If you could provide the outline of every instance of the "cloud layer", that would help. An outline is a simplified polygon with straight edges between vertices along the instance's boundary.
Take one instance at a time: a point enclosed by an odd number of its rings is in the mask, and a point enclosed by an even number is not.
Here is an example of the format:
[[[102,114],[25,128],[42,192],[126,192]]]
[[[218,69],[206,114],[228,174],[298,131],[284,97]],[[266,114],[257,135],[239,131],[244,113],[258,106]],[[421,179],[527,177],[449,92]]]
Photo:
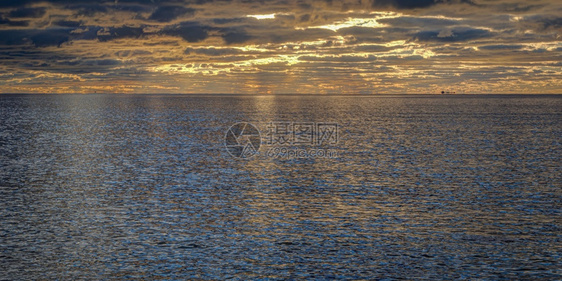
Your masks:
[[[562,5],[561,1],[483,0],[283,0],[246,1],[242,0],[151,0],[87,1],[83,0],[17,1],[0,1],[0,92],[56,92],[85,93],[96,92],[159,93],[365,93],[438,93],[443,90],[461,93],[562,93],[562,40]]]

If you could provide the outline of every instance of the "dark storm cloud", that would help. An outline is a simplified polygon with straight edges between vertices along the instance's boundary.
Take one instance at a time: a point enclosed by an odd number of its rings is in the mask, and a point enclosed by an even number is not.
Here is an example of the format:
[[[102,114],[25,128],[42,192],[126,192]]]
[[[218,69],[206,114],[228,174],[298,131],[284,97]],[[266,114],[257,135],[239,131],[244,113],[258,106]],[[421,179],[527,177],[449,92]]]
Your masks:
[[[490,31],[484,29],[466,28],[461,29],[453,29],[449,31],[445,30],[439,31],[422,31],[415,34],[414,38],[421,41],[429,41],[452,42],[467,41],[481,38],[490,37],[493,35]]]
[[[214,18],[213,21],[215,24],[222,25],[234,23],[238,23],[242,22],[246,20],[246,18]]]
[[[193,15],[195,11],[195,9],[190,8],[186,8],[182,6],[161,6],[163,7],[159,7],[150,15],[149,20],[154,20],[160,22],[169,22],[175,19],[180,16],[185,15]]]
[[[82,63],[82,65],[97,66],[113,66],[120,65],[121,63],[121,61],[113,59],[102,59],[98,60],[87,60]]]
[[[52,30],[46,30],[38,32],[30,36],[31,40],[36,47],[59,46],[63,43],[68,41],[70,37],[69,36],[69,30],[65,29],[54,29]]]
[[[121,38],[138,38],[144,35],[143,28],[141,27],[137,27],[121,26],[123,27],[109,28],[103,31],[98,35],[98,39],[101,41],[106,41]]]
[[[172,1],[154,0],[121,0],[117,1],[113,0],[100,0],[96,1],[86,0],[45,0],[41,1],[33,0],[2,0],[0,3],[0,7],[22,7],[30,4],[37,3],[49,3],[59,5],[85,4],[90,4],[94,3],[97,5],[113,4],[117,2],[120,3],[143,4],[146,5],[154,5],[170,3],[181,3],[184,1],[178,1],[170,0]]]
[[[37,68],[50,67],[51,65],[47,63],[35,62],[27,62],[29,63],[24,63],[20,65],[20,66],[28,68]]]
[[[356,52],[384,52],[393,49],[393,48],[385,46],[379,45],[362,45],[360,46],[353,47]]]
[[[58,26],[65,27],[70,27],[74,28],[78,27],[83,23],[80,21],[64,20],[61,20],[53,22],[53,24]]]
[[[540,5],[523,3],[503,3],[498,5],[497,9],[502,11],[514,13],[529,12],[544,7],[544,5]]]
[[[17,50],[10,50],[2,49],[0,52],[0,59],[12,58],[3,65],[21,68],[22,69],[38,70],[53,73],[76,74],[99,72],[106,72],[118,66],[122,66],[124,62],[120,60],[111,58],[99,58],[83,59],[76,56],[61,54],[57,52],[49,51]]]
[[[25,45],[30,43],[37,47],[55,46],[59,46],[70,39],[69,33],[71,29],[47,29],[45,30],[0,30],[0,45]]]
[[[454,3],[454,1],[446,0],[375,0],[371,3],[373,7],[394,7],[400,9],[405,9],[426,8],[437,4],[446,3]],[[475,5],[474,1],[466,0],[460,0],[459,3],[463,3],[473,5]]]
[[[4,1],[0,1],[0,8],[13,7],[23,6],[33,2],[35,1],[29,0],[2,0]]]
[[[210,2],[208,1],[192,1],[188,0],[184,1],[180,0],[120,0],[117,2],[122,3],[142,4],[145,5],[169,5],[186,3],[188,4],[192,4],[202,2],[200,3]],[[102,1],[105,2],[116,2],[113,0],[105,0],[107,1]],[[86,1],[88,0],[84,0],[82,1]]]
[[[0,26],[4,25],[9,26],[28,26],[29,24],[29,22],[27,21],[13,21],[9,19],[3,18],[5,17],[0,16]]]
[[[337,31],[338,34],[345,36],[352,36],[354,40],[354,43],[382,43],[390,41],[399,40],[409,37],[409,33],[413,30],[409,28],[381,28],[357,27],[350,27],[348,28],[343,28]]]
[[[111,8],[117,11],[125,11],[137,13],[146,13],[151,12],[153,8],[149,6],[132,4],[118,4],[112,5]]]
[[[370,62],[375,61],[379,58],[373,55],[369,55],[365,57],[363,56],[358,56],[344,55],[342,56],[327,56],[323,57],[313,56],[303,56],[299,57],[299,60],[304,61],[325,62]]]
[[[221,56],[239,54],[243,52],[239,50],[231,48],[204,48],[196,49],[192,48],[188,48],[183,52],[186,54],[199,54],[209,56]]]
[[[437,3],[433,0],[377,0],[373,1],[373,6],[376,7],[385,7],[390,6],[402,9],[407,9],[428,7],[436,4]]]
[[[529,20],[533,21],[538,24],[539,28],[543,30],[555,29],[559,29],[562,28],[562,17],[557,17],[553,16],[549,17],[542,17],[538,16],[540,17],[534,17]]]
[[[301,15],[299,19],[300,22],[308,22],[310,19],[310,14],[303,14],[305,15]]]
[[[31,44],[37,47],[58,46],[70,40],[98,40],[102,42],[118,39],[127,38],[139,38],[145,34],[142,27],[134,27],[122,26],[111,28],[88,27],[87,31],[79,33],[73,33],[73,28],[55,28],[40,30],[42,29],[8,30],[0,30],[0,45],[22,45]],[[57,25],[76,25],[80,22],[57,22]]]
[[[208,31],[212,28],[206,25],[202,25],[197,22],[191,22],[187,21],[189,22],[184,22],[164,28],[161,33],[165,35],[181,37],[183,39],[188,42],[198,42],[203,40],[209,37]]]
[[[46,9],[41,7],[42,8],[20,8],[12,11],[8,14],[10,18],[37,18],[41,17],[46,14]]]
[[[519,50],[525,47],[522,45],[487,45],[485,46],[479,46],[479,49],[488,50]]]
[[[27,41],[27,37],[29,33],[28,31],[14,30],[0,30],[0,45],[22,45],[26,43]]]
[[[219,29],[223,34],[222,36],[226,44],[238,44],[242,43],[265,44],[269,43],[280,44],[298,41],[309,41],[336,35],[335,31],[324,29],[315,28],[309,29],[299,30],[292,28],[288,28],[277,26],[269,26],[265,25],[263,26],[253,26],[246,28],[233,28]]]
[[[518,22],[518,26],[520,30],[532,30],[540,34],[550,33],[554,32],[558,33],[562,31],[562,17],[557,16],[553,15],[534,15],[530,16],[524,17]]]
[[[394,27],[405,27],[403,26],[412,27],[425,27],[423,28],[434,26],[448,26],[462,24],[463,22],[457,19],[443,18],[425,18],[409,16],[405,16],[401,17],[393,18],[381,19],[377,21],[384,24],[388,24]]]
[[[102,5],[96,4],[78,4],[72,3],[65,7],[72,10],[76,10],[76,14],[80,16],[86,16],[91,17],[97,14],[98,13],[105,13],[108,11],[107,7]]]
[[[226,31],[222,36],[226,44],[235,44],[244,43],[252,39],[253,39],[253,37],[243,30],[235,30],[231,31]]]
[[[25,66],[23,67],[35,67],[33,68],[47,67],[46,71],[52,72],[69,73],[78,74],[105,71],[121,65],[124,63],[120,60],[112,59],[95,59],[81,60],[77,58],[70,58],[65,60],[52,60],[47,63],[48,66],[43,65],[39,65]]]

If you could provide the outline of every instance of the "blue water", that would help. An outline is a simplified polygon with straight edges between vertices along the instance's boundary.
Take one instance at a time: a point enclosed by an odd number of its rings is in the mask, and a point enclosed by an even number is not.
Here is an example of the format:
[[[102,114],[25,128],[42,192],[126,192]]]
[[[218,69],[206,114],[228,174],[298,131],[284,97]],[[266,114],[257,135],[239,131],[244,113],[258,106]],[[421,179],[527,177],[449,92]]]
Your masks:
[[[432,279],[525,279],[562,280],[562,96],[245,96],[83,95],[0,95],[0,279],[94,279],[238,279]],[[326,149],[337,152],[331,157],[271,157],[265,133],[273,122],[306,123],[337,123],[338,143],[286,145],[282,149]],[[237,122],[248,122],[260,130],[263,141],[258,154],[245,160],[232,157],[225,147],[225,132]]]

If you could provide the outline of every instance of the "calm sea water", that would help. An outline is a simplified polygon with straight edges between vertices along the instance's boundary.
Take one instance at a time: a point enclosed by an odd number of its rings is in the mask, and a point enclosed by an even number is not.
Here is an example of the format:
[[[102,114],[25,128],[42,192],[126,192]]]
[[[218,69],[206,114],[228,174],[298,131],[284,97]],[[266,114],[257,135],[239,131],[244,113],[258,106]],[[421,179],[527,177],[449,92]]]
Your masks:
[[[562,96],[413,96],[351,97],[279,96],[275,97],[119,95],[0,95],[0,280],[29,279],[283,279],[507,279],[562,279]],[[338,153],[333,157],[275,157],[267,154],[266,128],[274,122],[338,123],[337,143],[286,146],[282,148],[329,149]],[[248,122],[259,128],[263,142],[259,154],[249,159],[235,159],[225,149],[225,133],[235,122]]]

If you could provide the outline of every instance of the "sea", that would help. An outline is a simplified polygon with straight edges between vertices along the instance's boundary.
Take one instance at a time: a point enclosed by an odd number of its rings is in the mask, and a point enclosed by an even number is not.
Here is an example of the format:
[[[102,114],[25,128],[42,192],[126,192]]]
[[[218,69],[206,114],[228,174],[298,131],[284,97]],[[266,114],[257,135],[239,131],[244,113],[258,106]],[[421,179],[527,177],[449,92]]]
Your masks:
[[[562,280],[562,95],[380,95],[372,96],[272,95],[123,95],[119,94],[67,95],[0,94],[0,280],[335,280],[449,280]]]

